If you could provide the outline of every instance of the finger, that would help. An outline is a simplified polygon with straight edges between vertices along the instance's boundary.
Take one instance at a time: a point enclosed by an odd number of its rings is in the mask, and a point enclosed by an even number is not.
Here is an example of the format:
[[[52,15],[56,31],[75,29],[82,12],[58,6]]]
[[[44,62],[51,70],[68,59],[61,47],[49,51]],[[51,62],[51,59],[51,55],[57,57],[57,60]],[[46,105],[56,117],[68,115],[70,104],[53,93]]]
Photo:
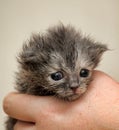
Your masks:
[[[35,122],[35,116],[36,118],[38,114],[40,118],[41,116],[42,118],[42,112],[43,114],[42,110],[44,110],[45,106],[47,109],[47,105],[46,107],[47,104],[48,106],[47,101],[48,100],[44,99],[48,97],[40,97],[39,99],[39,96],[28,95],[26,94],[21,94],[14,92],[15,93],[11,93],[6,96],[3,102],[3,108],[6,113],[10,116],[17,119],[25,121]],[[48,99],[50,99],[49,96]]]
[[[23,122],[24,121],[19,121],[15,124],[14,129],[15,130],[36,130],[35,124],[31,123]]]
[[[31,103],[29,95],[28,97],[23,94],[19,94],[14,92],[15,93],[9,93],[4,99],[3,104],[3,108],[6,113],[10,116],[14,118],[16,118],[20,120],[24,119],[22,120],[27,121],[32,121],[34,120],[31,114],[30,115],[31,111],[33,114],[33,110],[29,111],[31,110],[29,110]]]

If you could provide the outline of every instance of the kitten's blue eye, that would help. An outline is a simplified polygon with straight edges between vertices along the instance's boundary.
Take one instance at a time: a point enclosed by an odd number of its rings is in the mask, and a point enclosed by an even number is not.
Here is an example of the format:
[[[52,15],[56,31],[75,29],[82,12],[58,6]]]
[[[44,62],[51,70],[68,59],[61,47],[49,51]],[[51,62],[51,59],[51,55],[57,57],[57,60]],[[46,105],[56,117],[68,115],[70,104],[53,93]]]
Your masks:
[[[53,73],[51,74],[51,78],[56,81],[60,80],[64,77],[62,72],[58,71],[60,72]]]
[[[89,70],[87,69],[81,69],[80,74],[81,77],[88,77],[89,73]]]

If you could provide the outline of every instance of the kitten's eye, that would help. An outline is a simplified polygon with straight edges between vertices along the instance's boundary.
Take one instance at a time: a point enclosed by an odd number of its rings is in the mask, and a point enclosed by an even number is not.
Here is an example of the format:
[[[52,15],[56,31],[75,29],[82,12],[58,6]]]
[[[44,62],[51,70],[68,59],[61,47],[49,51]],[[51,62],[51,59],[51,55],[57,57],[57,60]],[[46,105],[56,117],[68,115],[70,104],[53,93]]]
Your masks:
[[[89,73],[89,70],[87,69],[81,69],[80,74],[81,77],[88,77]]]
[[[64,77],[62,72],[58,71],[60,72],[53,73],[51,74],[51,78],[56,81],[60,80]]]

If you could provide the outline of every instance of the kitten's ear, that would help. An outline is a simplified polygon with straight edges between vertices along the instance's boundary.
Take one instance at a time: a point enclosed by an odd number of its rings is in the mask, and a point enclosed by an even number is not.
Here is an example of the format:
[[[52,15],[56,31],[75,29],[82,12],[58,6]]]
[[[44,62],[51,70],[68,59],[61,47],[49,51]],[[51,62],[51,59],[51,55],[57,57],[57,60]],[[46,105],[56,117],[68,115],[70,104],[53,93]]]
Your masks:
[[[33,69],[38,60],[37,61],[37,57],[32,50],[23,50],[19,55],[17,58],[17,60],[20,64],[23,69]]]
[[[108,50],[108,47],[104,44],[102,44],[96,43],[92,45],[89,49],[89,55],[91,60],[94,64],[94,68],[97,66],[100,61],[102,56],[104,52]]]
[[[43,47],[43,37],[42,37],[39,35],[33,34],[30,38],[30,40],[29,40],[23,44],[23,47],[21,52],[17,58],[17,59],[20,64],[22,68],[29,69],[34,68],[32,67],[36,66],[37,63],[38,65],[39,58],[43,56],[41,55],[39,55],[39,54]]]

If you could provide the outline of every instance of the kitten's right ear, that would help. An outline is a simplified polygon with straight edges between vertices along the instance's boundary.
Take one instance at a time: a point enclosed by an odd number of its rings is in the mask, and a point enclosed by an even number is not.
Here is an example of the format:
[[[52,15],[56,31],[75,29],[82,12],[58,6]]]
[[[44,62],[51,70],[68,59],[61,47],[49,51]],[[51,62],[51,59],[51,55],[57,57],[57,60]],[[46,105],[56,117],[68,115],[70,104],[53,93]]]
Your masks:
[[[17,58],[18,62],[19,62],[22,68],[29,69],[34,68],[32,67],[36,66],[37,63],[38,65],[39,58],[43,57],[40,55],[39,54],[40,51],[42,51],[44,39],[42,38],[44,37],[39,35],[41,34],[32,34],[32,35],[28,41],[23,44],[23,47],[21,52]]]
[[[36,64],[38,60],[37,61],[37,57],[34,53],[33,50],[27,49],[28,50],[23,50],[19,55],[17,58],[17,60],[20,64],[23,69],[33,69],[35,64]]]

